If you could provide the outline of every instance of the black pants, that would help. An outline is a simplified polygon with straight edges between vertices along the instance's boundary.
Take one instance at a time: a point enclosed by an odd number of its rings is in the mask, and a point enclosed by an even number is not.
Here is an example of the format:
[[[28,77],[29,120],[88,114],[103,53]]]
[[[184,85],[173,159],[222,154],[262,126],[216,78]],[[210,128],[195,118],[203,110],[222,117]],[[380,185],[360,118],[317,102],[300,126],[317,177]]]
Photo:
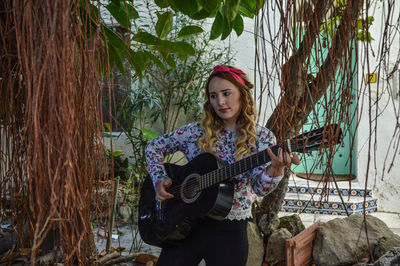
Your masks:
[[[178,246],[163,248],[158,261],[157,266],[197,266],[203,258],[208,266],[245,266],[247,261],[248,253],[247,224],[247,220],[235,221],[228,220],[218,221],[207,218],[201,222],[199,226],[194,229],[192,234],[183,241]]]

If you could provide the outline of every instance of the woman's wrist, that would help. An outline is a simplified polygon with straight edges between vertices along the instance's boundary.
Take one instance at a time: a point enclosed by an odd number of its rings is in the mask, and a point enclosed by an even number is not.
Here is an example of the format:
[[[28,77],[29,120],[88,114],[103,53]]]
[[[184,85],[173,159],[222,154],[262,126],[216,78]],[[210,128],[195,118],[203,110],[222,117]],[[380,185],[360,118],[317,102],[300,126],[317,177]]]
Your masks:
[[[270,177],[274,177],[281,176],[283,174],[284,168],[285,167],[278,167],[278,168],[273,166],[269,166],[267,169],[267,173]]]

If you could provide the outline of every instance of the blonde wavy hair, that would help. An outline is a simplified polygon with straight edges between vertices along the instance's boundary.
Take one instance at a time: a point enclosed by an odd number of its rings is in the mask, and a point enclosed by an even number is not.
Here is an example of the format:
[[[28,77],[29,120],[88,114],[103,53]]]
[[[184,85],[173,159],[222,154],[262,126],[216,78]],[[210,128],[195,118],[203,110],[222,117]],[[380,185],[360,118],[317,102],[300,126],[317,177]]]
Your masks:
[[[238,160],[244,158],[246,154],[250,154],[252,150],[256,151],[256,143],[257,139],[256,130],[256,111],[254,105],[254,101],[250,90],[255,86],[248,79],[247,75],[244,74],[238,75],[243,79],[245,83],[244,85],[238,81],[228,72],[216,72],[209,76],[205,89],[206,101],[203,107],[204,112],[203,117],[201,120],[201,124],[204,134],[197,142],[198,146],[202,151],[207,152],[215,153],[215,145],[220,133],[224,127],[223,121],[215,112],[210,102],[209,87],[210,82],[215,76],[229,81],[239,88],[241,96],[240,98],[241,102],[241,110],[237,120],[237,137],[235,141],[236,155],[235,159]],[[230,66],[226,66],[233,69],[237,69],[237,68]]]

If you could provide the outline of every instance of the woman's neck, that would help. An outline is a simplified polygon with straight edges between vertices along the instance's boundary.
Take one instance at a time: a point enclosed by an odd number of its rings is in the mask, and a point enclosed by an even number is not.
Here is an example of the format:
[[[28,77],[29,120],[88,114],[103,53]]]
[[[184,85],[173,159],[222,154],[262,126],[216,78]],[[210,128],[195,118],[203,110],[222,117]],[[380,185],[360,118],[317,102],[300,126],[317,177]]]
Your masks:
[[[230,131],[236,133],[236,127],[237,127],[236,123],[225,123],[224,128],[226,129],[224,130]]]

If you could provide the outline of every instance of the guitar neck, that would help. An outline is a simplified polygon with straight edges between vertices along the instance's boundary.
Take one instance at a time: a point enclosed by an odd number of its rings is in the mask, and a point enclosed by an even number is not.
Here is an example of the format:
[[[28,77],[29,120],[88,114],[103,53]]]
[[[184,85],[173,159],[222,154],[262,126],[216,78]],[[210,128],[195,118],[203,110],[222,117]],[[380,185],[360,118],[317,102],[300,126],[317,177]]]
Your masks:
[[[222,182],[252,169],[269,162],[271,159],[267,151],[268,150],[264,150],[249,156],[234,163],[210,172],[200,177],[200,189],[205,189],[214,185]],[[275,145],[270,148],[275,155],[280,147],[287,151],[287,145]]]
[[[270,148],[274,154],[277,154],[278,149],[281,148],[285,151],[293,152],[307,152],[320,149],[321,145],[326,148],[340,143],[342,139],[342,130],[337,124],[333,124],[326,127],[322,127],[302,134],[296,137],[271,147]],[[200,190],[202,190],[217,184],[264,164],[269,162],[271,159],[266,149],[247,157],[234,163],[210,172],[200,177]]]

